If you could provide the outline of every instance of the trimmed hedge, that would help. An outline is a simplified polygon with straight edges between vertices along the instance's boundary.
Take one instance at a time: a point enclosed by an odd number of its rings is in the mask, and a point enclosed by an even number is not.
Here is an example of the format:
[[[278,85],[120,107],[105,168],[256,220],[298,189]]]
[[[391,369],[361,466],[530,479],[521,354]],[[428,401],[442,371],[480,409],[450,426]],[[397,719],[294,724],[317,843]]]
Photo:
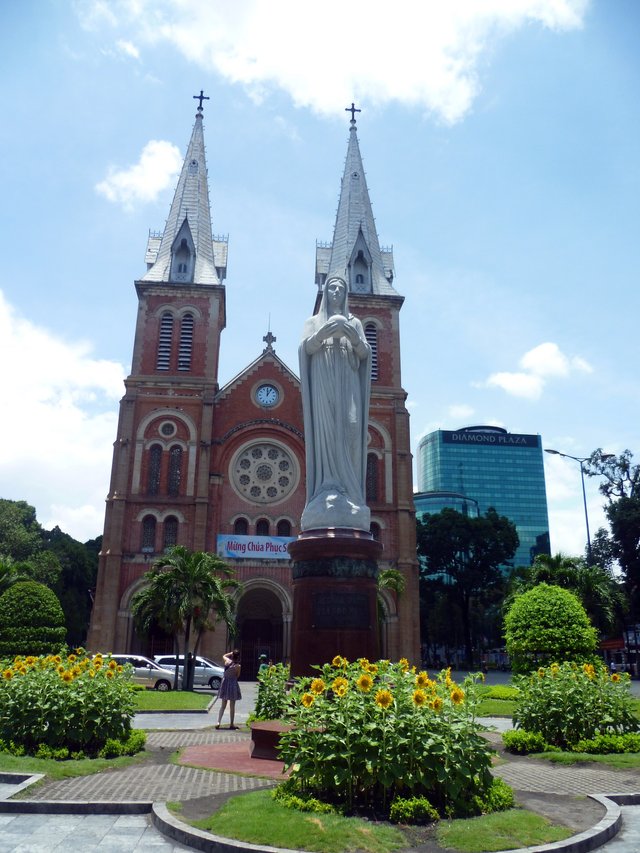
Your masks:
[[[12,657],[16,655],[43,655],[61,652],[65,646],[66,636],[65,618],[59,601],[54,592],[44,585],[33,581],[23,581],[13,585],[0,596],[0,658]]]

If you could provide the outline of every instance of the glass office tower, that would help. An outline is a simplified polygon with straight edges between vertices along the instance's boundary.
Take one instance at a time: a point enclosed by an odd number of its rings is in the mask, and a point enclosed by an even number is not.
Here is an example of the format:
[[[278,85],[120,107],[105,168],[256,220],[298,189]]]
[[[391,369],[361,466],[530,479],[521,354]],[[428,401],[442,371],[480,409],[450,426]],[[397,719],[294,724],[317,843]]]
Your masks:
[[[513,560],[513,565],[529,565],[537,553],[550,553],[549,529],[541,439],[539,435],[514,434],[498,427],[488,426],[473,426],[454,431],[438,430],[423,437],[418,444],[418,485],[420,492],[455,492],[477,502],[480,515],[491,507],[515,523],[520,541],[520,545]]]

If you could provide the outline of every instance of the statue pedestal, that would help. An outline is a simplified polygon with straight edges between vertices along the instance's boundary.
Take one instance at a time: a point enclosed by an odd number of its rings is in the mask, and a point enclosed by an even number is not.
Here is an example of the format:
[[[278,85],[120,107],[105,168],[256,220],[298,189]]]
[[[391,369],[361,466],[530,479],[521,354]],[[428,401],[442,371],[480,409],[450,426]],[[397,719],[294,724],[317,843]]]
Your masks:
[[[377,561],[383,546],[366,531],[342,528],[327,528],[305,531],[288,548],[293,561],[293,607],[291,671],[292,676],[313,675],[316,671],[310,667],[330,661],[338,654],[352,661],[360,657],[377,660],[379,653],[377,616]]]

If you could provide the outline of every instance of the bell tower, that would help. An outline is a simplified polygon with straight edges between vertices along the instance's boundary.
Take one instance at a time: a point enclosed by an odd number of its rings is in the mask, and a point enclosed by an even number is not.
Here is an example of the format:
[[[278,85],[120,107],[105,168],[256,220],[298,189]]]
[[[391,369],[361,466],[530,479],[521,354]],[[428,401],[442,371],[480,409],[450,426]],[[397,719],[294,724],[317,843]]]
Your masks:
[[[127,601],[154,555],[179,542],[194,550],[206,550],[209,475],[214,396],[217,391],[220,337],[225,325],[226,238],[213,238],[203,131],[203,100],[208,99],[201,93],[191,136],[163,234],[150,233],[146,253],[147,271],[135,284],[138,307],[131,373],[125,381],[125,395],[121,401],[95,599],[87,643],[91,650],[109,651],[131,649],[132,627]]]

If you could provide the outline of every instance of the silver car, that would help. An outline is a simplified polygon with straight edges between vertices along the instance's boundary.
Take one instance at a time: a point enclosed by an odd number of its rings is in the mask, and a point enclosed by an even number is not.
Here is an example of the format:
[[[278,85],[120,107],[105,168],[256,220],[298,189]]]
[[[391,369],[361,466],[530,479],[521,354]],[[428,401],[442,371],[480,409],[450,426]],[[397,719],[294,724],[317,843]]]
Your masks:
[[[223,667],[201,656],[195,656],[194,679],[194,685],[201,686],[207,686],[215,690],[219,689],[224,673]],[[176,655],[157,655],[153,658],[157,664],[173,672],[176,664]],[[181,678],[183,674],[183,656],[179,656],[179,671]]]
[[[134,668],[133,681],[136,683],[141,684],[159,691],[167,691],[171,690],[174,682],[174,672],[159,665],[154,661],[141,655],[131,654],[112,654],[108,656],[121,665],[129,664]],[[182,679],[180,675],[179,682],[181,684]]]

